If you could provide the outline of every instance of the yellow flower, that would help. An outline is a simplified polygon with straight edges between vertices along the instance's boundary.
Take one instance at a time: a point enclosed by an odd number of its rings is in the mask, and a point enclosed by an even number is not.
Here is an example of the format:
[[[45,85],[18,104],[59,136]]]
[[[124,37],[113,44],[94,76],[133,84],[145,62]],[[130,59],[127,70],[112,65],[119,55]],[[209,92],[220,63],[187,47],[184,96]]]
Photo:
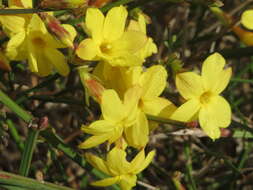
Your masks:
[[[160,65],[156,65],[149,68],[145,71],[140,67],[129,68],[125,75],[125,82],[128,86],[135,85],[140,85],[142,91],[140,99],[138,103],[140,112],[136,123],[131,127],[125,129],[125,136],[127,141],[130,146],[137,148],[141,148],[145,146],[148,142],[149,128],[149,124],[147,119],[146,114],[164,117],[166,114],[167,119],[176,109],[175,105],[171,102],[165,98],[159,97],[164,90],[166,86],[167,80],[167,72],[164,67]]]
[[[95,69],[94,74],[102,81],[106,88],[113,88],[119,95],[121,97],[123,96],[126,90],[136,85],[140,86],[141,90],[141,95],[138,104],[138,109],[139,111],[136,122],[134,123],[132,127],[125,128],[124,133],[128,145],[139,149],[145,147],[148,142],[149,137],[149,133],[150,127],[146,115],[147,114],[168,118],[176,109],[175,105],[171,102],[165,98],[159,97],[164,90],[166,86],[167,82],[167,72],[163,66],[159,65],[153,66],[145,70],[140,66],[132,67],[128,68],[122,67],[113,67],[108,64],[104,63],[99,63]]]
[[[124,101],[122,102],[117,93],[113,90],[104,90],[102,94],[101,103],[101,107],[103,119],[96,121],[92,123],[88,126],[82,126],[82,130],[87,133],[94,135],[85,141],[78,146],[85,149],[93,147],[104,142],[108,140],[108,143],[111,144],[120,138],[125,128],[132,126],[136,122],[136,118],[138,113],[137,105],[140,95],[140,89],[137,85],[127,91],[125,94]]]
[[[253,10],[248,10],[244,11],[241,17],[241,23],[247,28],[251,30],[253,30]]]
[[[119,148],[115,147],[108,154],[106,158],[106,160],[104,160],[98,157],[88,153],[86,155],[87,160],[92,166],[110,176],[112,176],[111,177],[101,180],[92,183],[92,185],[97,186],[109,186],[115,184],[115,183],[120,185],[121,190],[131,190],[136,184],[137,177],[136,175],[142,171],[149,165],[153,158],[155,154],[154,150],[150,152],[149,153],[145,158],[145,154],[144,150],[142,150],[136,155],[134,159],[130,162],[126,160],[126,156],[127,156],[125,151]]]
[[[230,124],[231,120],[231,109],[229,104],[224,98],[219,95],[226,87],[231,77],[232,70],[230,67],[224,70],[223,68],[225,65],[225,60],[219,53],[214,53],[205,60],[202,67],[202,71],[201,76],[194,73],[190,72],[181,73],[176,76],[176,86],[180,93],[186,101],[183,105],[182,105],[172,114],[171,118],[177,120],[181,121],[186,122],[190,121],[198,117],[200,125],[207,135],[213,139],[216,139],[220,137],[220,128],[225,128]]]
[[[144,46],[147,41],[147,37],[143,32],[131,30],[125,30],[125,26],[127,17],[127,10],[122,6],[118,6],[120,7],[115,7],[110,10],[105,17],[98,8],[89,8],[86,13],[85,24],[84,28],[90,37],[90,38],[83,40],[79,45],[76,52],[79,57],[84,60],[100,60],[108,63],[113,66],[128,66],[141,65],[143,61],[140,56],[136,53]]]
[[[13,30],[18,32],[10,36],[10,39],[8,43],[6,48],[7,56],[12,60],[23,60],[28,59],[29,67],[31,71],[36,73],[41,76],[46,76],[50,74],[54,67],[60,74],[64,76],[68,75],[69,71],[69,67],[66,59],[64,55],[57,49],[60,48],[66,48],[67,46],[62,43],[54,38],[47,30],[43,22],[37,14],[33,14],[29,20],[28,24],[13,26]],[[14,15],[14,20],[16,17]]]

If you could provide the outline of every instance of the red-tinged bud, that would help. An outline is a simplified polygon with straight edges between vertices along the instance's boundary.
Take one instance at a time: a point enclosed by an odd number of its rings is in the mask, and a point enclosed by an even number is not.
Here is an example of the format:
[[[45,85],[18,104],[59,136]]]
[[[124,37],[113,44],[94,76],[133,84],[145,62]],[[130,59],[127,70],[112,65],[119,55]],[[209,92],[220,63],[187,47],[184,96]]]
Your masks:
[[[11,71],[11,68],[9,64],[9,61],[5,55],[1,52],[0,53],[0,69],[3,70],[7,71]]]
[[[114,0],[90,0],[88,3],[89,6],[97,7],[98,8],[102,7],[112,1]]]
[[[48,14],[49,13],[41,13],[39,14],[42,19],[46,25],[47,29],[55,36],[62,42],[69,47],[73,47],[73,43],[71,39],[71,35],[61,24],[58,19],[53,16]]]
[[[79,68],[79,73],[82,83],[83,84],[85,88],[87,88],[89,93],[96,101],[100,103],[101,101],[102,94],[105,89],[101,83],[92,75],[88,72],[88,68],[84,66]]]
[[[232,135],[231,131],[228,129],[222,128],[220,129],[221,131],[221,137],[228,137]]]
[[[41,9],[42,8],[46,8],[61,9],[66,9],[71,8],[69,9],[77,8],[86,7],[88,2],[87,1],[89,0],[42,0],[40,4]]]
[[[249,46],[252,46],[253,44],[253,32],[249,31],[246,30],[238,26],[233,26],[235,27],[232,27],[233,32],[238,36],[243,43]]]
[[[190,128],[197,128],[198,126],[198,122],[197,121],[194,121],[186,123],[186,126]]]

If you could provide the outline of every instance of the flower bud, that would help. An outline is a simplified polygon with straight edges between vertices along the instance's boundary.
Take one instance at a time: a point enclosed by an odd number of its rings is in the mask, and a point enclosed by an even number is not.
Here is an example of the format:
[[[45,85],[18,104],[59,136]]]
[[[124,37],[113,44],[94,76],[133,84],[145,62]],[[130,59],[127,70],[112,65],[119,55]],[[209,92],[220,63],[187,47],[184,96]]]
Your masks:
[[[87,4],[87,0],[42,0],[40,4],[40,7],[43,8],[50,8],[57,9],[76,8],[85,7]]]
[[[51,15],[47,13],[41,13],[39,14],[41,18],[44,22],[48,30],[57,38],[63,43],[67,46],[69,47],[73,47],[73,40],[69,31],[64,28],[61,24],[58,19]]]
[[[101,83],[92,75],[88,72],[88,68],[84,66],[83,67],[79,67],[79,73],[83,86],[88,89],[89,94],[98,102],[100,103],[101,101],[102,94],[105,89]]]
[[[9,64],[9,61],[5,55],[0,51],[0,69],[3,70],[7,71],[11,71],[11,68]]]

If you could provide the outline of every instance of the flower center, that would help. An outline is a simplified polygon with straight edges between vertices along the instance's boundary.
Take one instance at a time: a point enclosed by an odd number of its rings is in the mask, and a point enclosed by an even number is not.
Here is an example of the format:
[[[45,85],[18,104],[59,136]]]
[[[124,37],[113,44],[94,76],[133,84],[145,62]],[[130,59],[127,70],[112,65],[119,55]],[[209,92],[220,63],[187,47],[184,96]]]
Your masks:
[[[108,43],[102,43],[100,46],[100,48],[101,52],[105,54],[109,54],[112,48],[112,46]]]
[[[32,43],[36,46],[40,47],[41,48],[45,47],[46,45],[45,41],[41,38],[40,37],[36,37],[32,39]]]
[[[210,91],[206,91],[208,92],[204,92],[200,97],[200,100],[201,104],[208,104],[210,102],[213,95],[212,94]]]

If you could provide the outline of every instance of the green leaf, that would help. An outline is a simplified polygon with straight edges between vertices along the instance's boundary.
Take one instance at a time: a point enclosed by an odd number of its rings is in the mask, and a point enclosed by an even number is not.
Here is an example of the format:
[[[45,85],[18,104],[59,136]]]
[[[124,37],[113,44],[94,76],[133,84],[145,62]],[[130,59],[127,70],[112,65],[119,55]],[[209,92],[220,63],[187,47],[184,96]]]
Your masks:
[[[13,174],[2,171],[0,171],[0,187],[3,187],[12,190],[74,190],[74,189],[62,186],[56,185],[55,184],[37,180]]]

